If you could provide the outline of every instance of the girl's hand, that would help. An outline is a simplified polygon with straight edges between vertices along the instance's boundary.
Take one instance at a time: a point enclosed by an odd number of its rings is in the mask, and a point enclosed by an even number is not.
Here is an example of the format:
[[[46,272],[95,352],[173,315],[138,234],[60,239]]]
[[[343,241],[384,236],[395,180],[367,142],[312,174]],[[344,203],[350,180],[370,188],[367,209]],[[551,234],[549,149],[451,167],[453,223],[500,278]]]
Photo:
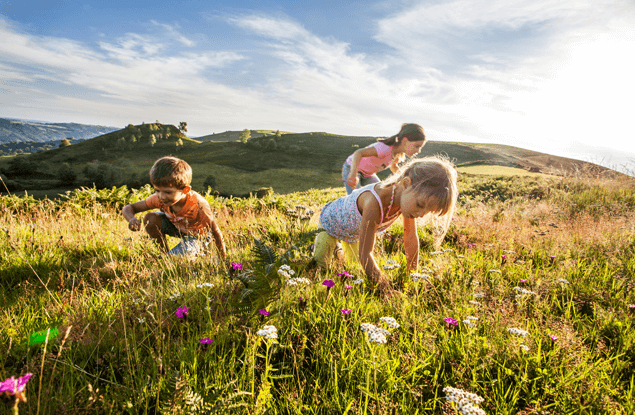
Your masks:
[[[129,229],[133,231],[139,231],[141,227],[141,222],[135,217],[133,217],[129,222]]]
[[[352,175],[350,176],[349,176],[346,182],[351,188],[355,189],[357,186],[359,180],[358,179],[357,175]]]

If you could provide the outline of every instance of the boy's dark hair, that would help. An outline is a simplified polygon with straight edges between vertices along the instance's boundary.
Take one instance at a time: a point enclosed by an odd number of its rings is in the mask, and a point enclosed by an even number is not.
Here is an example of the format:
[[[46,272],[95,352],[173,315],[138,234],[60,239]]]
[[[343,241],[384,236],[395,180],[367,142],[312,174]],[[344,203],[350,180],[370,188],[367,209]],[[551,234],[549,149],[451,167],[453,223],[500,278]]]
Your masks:
[[[386,138],[381,138],[377,140],[389,146],[393,146],[401,143],[401,141],[404,137],[411,141],[421,141],[426,142],[426,139],[423,128],[419,125],[414,123],[403,123],[399,132],[399,133],[390,137]]]
[[[156,160],[149,173],[151,183],[156,186],[163,187],[174,187],[178,189],[182,189],[190,185],[192,178],[192,170],[189,164],[183,160],[177,158],[175,157],[167,156]]]

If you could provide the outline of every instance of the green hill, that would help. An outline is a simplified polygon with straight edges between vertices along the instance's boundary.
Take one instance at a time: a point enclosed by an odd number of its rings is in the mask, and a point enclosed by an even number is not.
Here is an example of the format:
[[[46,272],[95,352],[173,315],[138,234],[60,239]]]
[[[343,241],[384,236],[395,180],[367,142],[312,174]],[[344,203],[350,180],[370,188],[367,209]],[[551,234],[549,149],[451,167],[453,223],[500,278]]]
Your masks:
[[[233,131],[201,137],[195,140],[187,137],[174,126],[155,123],[128,127],[69,146],[27,155],[0,158],[0,171],[10,191],[27,191],[38,196],[47,195],[51,197],[68,189],[95,184],[99,187],[126,184],[137,187],[147,182],[147,174],[155,159],[167,155],[176,155],[191,164],[194,172],[193,188],[204,192],[209,185],[223,195],[244,195],[263,187],[272,187],[278,193],[284,194],[292,192],[341,186],[341,167],[346,158],[357,148],[376,142],[376,137],[346,136],[322,132],[286,133],[277,138],[272,130],[251,130],[252,137],[246,145],[237,141],[241,131]],[[495,165],[562,175],[613,172],[608,169],[589,163],[503,145],[475,144],[429,141],[421,152],[422,156],[445,154],[458,166]]]

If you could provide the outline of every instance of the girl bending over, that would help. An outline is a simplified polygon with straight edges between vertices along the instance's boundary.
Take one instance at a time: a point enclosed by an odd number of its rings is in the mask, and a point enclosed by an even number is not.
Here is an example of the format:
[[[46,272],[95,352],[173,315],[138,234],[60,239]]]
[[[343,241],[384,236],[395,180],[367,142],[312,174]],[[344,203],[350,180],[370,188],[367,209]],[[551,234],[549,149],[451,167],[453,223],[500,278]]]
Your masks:
[[[385,231],[401,214],[403,218],[405,252],[409,273],[418,271],[419,249],[419,241],[415,220],[428,214],[435,214],[442,219],[443,231],[436,242],[440,244],[447,232],[455,207],[458,195],[457,173],[452,163],[438,156],[412,160],[383,182],[370,184],[355,190],[350,194],[325,205],[320,213],[320,224],[325,230],[316,236],[314,258],[319,265],[328,266],[339,240],[344,242],[345,255],[359,260],[368,278],[383,292],[390,292],[390,284],[383,276],[373,256],[376,234]]]
[[[380,181],[376,173],[389,167],[394,174],[398,171],[398,163],[403,162],[406,155],[410,157],[418,153],[427,141],[422,127],[417,124],[403,124],[399,133],[388,138],[380,139],[374,144],[358,150],[348,157],[343,166],[342,176],[348,195],[356,188]]]

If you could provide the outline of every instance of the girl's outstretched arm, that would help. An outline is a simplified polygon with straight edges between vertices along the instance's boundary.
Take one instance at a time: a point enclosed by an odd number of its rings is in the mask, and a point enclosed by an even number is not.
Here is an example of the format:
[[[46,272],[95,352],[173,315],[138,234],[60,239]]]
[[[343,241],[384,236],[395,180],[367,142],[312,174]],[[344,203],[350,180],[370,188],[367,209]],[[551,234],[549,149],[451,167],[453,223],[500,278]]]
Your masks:
[[[223,260],[227,260],[226,249],[224,242],[223,236],[217,223],[214,219],[210,225],[211,233],[214,239],[217,248]]]
[[[419,254],[419,241],[416,224],[416,220],[413,218],[403,218],[404,232],[404,241],[408,272],[418,272]]]
[[[360,231],[359,254],[360,262],[368,278],[376,284],[380,284],[387,283],[383,277],[381,271],[374,258],[373,253],[377,228],[381,217],[379,205],[372,194],[369,192],[365,192],[357,199],[358,208],[362,216],[360,227]]]
[[[366,147],[355,151],[352,158],[349,176],[346,183],[354,189],[357,185],[358,177],[357,179],[358,167],[362,157],[377,157],[378,155],[377,151],[375,147]]]

